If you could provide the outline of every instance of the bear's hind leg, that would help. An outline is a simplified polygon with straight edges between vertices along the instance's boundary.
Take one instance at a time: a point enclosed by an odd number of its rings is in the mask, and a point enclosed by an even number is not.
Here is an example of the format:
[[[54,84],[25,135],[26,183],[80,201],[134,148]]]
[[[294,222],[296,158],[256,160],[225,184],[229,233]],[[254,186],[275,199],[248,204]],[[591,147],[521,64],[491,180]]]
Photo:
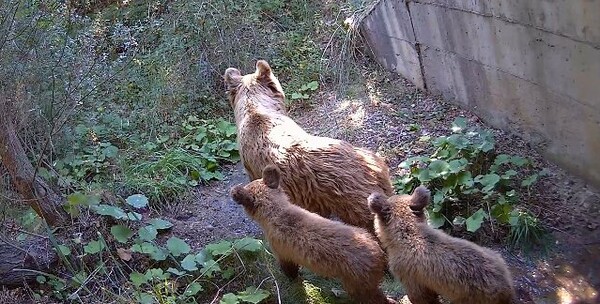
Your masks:
[[[406,283],[405,286],[407,291],[408,297],[412,304],[440,304],[439,298],[437,293],[425,287],[415,283]]]
[[[387,297],[377,285],[372,286],[368,286],[367,282],[356,282],[348,281],[344,280],[342,283],[344,288],[348,294],[348,296],[352,299],[357,303],[362,304],[397,304],[397,302],[392,299]]]
[[[288,278],[292,279],[292,280],[297,278],[299,273],[299,265],[295,263],[289,261],[283,260],[279,260],[279,263],[282,271]]]

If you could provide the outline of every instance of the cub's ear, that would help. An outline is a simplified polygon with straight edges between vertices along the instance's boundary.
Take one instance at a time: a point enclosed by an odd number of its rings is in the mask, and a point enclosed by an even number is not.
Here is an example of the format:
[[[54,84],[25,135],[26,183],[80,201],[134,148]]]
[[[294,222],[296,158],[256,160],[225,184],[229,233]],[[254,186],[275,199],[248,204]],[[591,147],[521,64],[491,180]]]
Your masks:
[[[243,206],[251,209],[254,208],[254,202],[255,200],[251,193],[240,184],[235,186],[230,190],[230,194],[233,200],[237,203]]]
[[[380,193],[375,192],[370,195],[367,200],[369,209],[375,214],[381,217],[385,221],[389,220],[390,214],[390,207],[386,197]]]
[[[420,184],[413,192],[410,200],[409,205],[412,211],[422,211],[428,204],[430,200],[430,192],[425,186],[421,185]]]
[[[279,187],[280,181],[280,171],[277,166],[273,165],[267,165],[263,170],[263,181],[268,187],[272,189],[276,189]]]

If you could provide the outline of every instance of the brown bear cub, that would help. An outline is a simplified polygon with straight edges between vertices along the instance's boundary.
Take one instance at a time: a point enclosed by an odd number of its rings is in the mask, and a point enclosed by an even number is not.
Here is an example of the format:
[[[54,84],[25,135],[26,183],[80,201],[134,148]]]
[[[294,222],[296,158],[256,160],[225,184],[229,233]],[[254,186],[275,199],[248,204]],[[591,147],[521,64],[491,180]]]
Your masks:
[[[421,220],[422,213],[430,200],[430,191],[423,186],[418,186],[411,195],[398,195],[388,198],[376,192],[368,197],[369,208],[375,215],[375,229],[383,247],[387,252],[390,269],[394,276],[405,285],[410,301],[414,304],[424,304],[439,303],[438,294],[455,304],[506,304],[514,302],[514,291],[510,273],[503,259],[498,253],[465,240],[452,237],[439,230],[432,228]]]
[[[373,230],[373,215],[368,209],[366,199],[372,192],[379,192],[391,195],[392,191],[389,174],[389,168],[383,159],[370,151],[355,147],[344,141],[323,137],[314,136],[307,133],[288,116],[284,104],[285,95],[278,80],[273,74],[267,61],[259,60],[256,65],[256,73],[242,76],[236,68],[229,68],[225,71],[224,78],[229,98],[233,108],[238,132],[238,144],[241,158],[250,180],[261,179],[262,170],[268,165],[276,165],[281,170],[282,186],[292,203],[328,218],[333,213],[345,223]]]
[[[263,178],[251,182],[245,186],[237,185],[231,189],[231,195],[234,201],[243,206],[247,214],[260,225],[284,273],[292,279],[298,276],[299,265],[304,267],[321,276],[339,278],[349,296],[359,303],[397,303],[385,297],[379,287],[384,275],[386,264],[384,253],[372,234],[361,228],[351,226],[319,216],[290,203],[288,197],[280,186],[280,172],[277,167],[270,165],[263,170]]]

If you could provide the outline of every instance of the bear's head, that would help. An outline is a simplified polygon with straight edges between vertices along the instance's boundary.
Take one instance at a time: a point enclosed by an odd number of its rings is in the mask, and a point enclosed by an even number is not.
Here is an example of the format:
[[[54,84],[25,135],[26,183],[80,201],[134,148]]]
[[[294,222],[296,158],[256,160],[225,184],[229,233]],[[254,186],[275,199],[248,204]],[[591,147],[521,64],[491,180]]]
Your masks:
[[[247,102],[260,103],[258,105],[277,111],[285,112],[285,108],[284,103],[285,99],[285,95],[281,86],[278,80],[273,73],[271,68],[267,61],[263,60],[258,60],[256,64],[256,70],[253,74],[241,75],[241,72],[235,68],[227,68],[224,74],[224,80],[229,100],[234,110],[240,106],[244,106]]]
[[[399,225],[405,226],[425,222],[425,209],[430,200],[430,192],[426,187],[421,185],[415,189],[411,195],[395,195],[388,198],[384,195],[379,193],[373,193],[368,198],[368,208],[376,215],[376,221],[379,227],[385,227]]]
[[[280,171],[275,165],[268,165],[263,170],[263,175],[262,179],[255,180],[244,186],[240,185],[236,185],[231,189],[230,194],[235,202],[243,206],[248,214],[255,219],[259,219],[261,215],[264,215],[270,211],[276,206],[281,204],[290,203],[285,193],[280,187],[281,175]]]

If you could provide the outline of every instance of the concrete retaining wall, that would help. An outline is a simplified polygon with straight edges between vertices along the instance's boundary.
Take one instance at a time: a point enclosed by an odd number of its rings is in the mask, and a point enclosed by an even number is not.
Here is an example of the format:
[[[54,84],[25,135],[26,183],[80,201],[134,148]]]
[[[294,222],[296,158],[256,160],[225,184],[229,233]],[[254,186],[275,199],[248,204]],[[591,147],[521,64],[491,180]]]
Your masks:
[[[600,187],[600,162],[595,153],[600,151],[600,0],[422,0],[416,1],[382,0],[362,22],[361,30],[371,48],[376,59],[386,67],[413,81],[417,86],[427,89],[476,112],[493,126],[514,132],[527,139],[546,156],[572,172],[585,178]]]

